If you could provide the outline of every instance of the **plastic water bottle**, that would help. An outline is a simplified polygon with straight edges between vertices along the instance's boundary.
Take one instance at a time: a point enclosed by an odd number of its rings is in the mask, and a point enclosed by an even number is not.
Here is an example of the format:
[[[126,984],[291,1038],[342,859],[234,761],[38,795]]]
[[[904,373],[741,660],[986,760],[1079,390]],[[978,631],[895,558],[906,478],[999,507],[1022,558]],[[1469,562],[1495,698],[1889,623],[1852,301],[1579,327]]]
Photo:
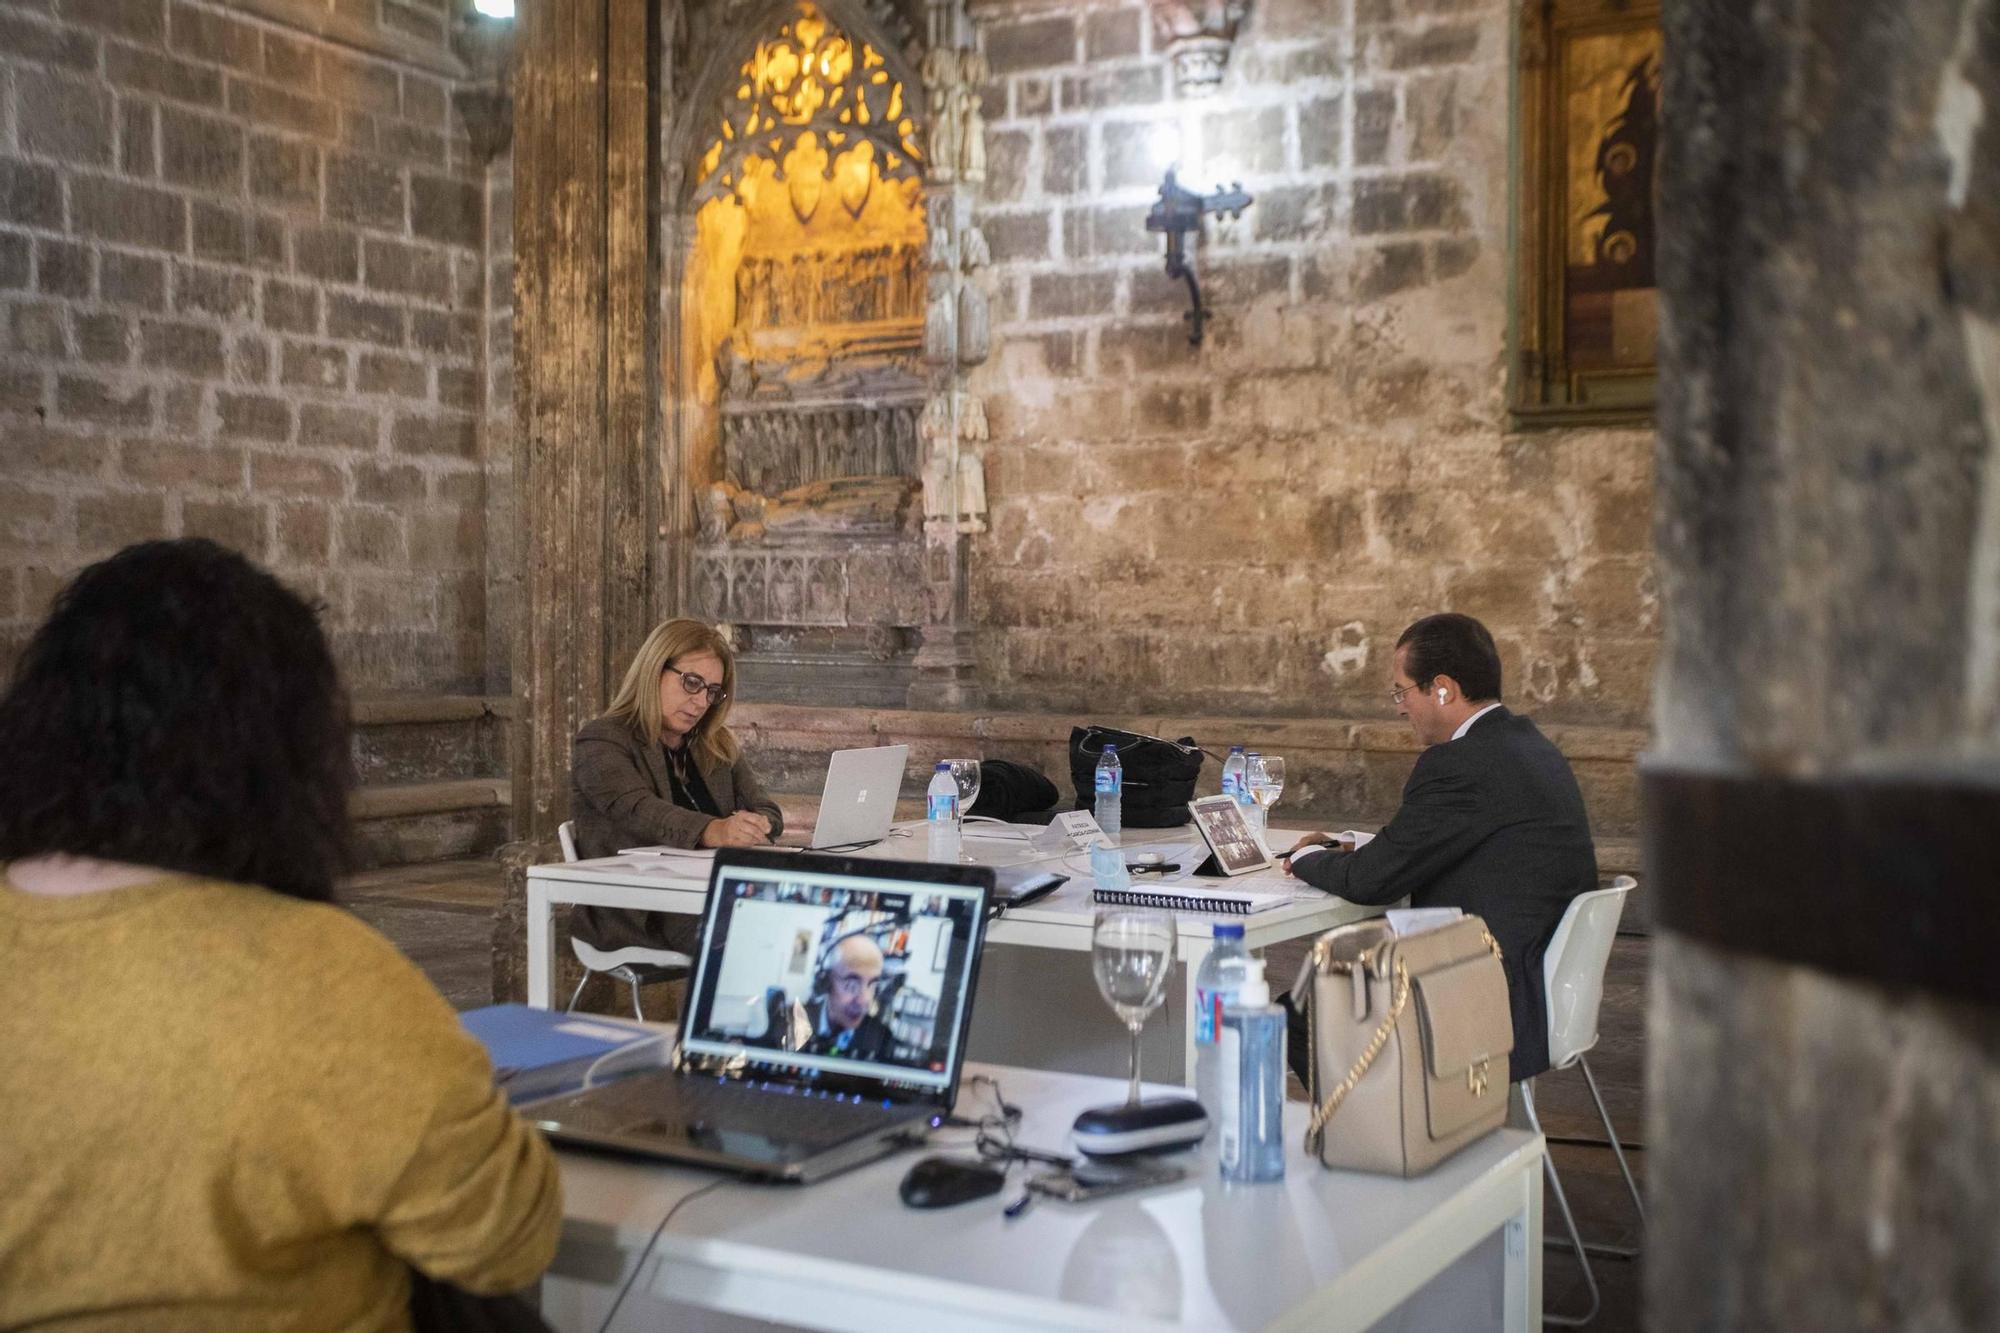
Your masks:
[[[1218,1054],[1221,1116],[1219,1140],[1222,1179],[1233,1182],[1256,1183],[1280,1180],[1284,1173],[1283,1139],[1285,1011],[1271,1002],[1262,959],[1249,958],[1236,1003],[1224,1007]]]
[[[949,762],[938,762],[927,791],[927,860],[934,863],[956,863],[959,857],[960,835],[958,820],[959,790]]]
[[[1094,817],[1100,829],[1114,841],[1119,839],[1122,831],[1122,766],[1115,745],[1106,743],[1095,771],[1095,798]]]
[[[1196,1050],[1196,1097],[1212,1119],[1220,1119],[1218,1045],[1223,1007],[1237,1000],[1250,957],[1243,941],[1244,929],[1240,922],[1217,922],[1213,927],[1213,944],[1196,974],[1196,1010],[1192,1017]]]
[[[1240,804],[1246,799],[1247,791],[1246,775],[1247,767],[1244,746],[1232,745],[1222,767],[1221,778],[1221,793],[1236,799]]]

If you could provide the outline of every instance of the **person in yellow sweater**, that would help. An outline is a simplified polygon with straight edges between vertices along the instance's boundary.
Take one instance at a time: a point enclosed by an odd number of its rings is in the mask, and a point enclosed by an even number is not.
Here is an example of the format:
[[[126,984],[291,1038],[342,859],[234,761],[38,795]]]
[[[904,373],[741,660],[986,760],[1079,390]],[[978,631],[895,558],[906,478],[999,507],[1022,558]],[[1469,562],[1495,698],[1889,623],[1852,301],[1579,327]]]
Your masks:
[[[134,546],[80,574],[28,647],[0,710],[0,1223],[0,1329],[407,1330],[414,1272],[474,1294],[502,1293],[531,1285],[553,1256],[562,1215],[553,1154],[495,1090],[487,1057],[420,972],[374,931],[329,902],[347,842],[348,734],[345,699],[314,612],[270,576],[215,544],[194,540]]]

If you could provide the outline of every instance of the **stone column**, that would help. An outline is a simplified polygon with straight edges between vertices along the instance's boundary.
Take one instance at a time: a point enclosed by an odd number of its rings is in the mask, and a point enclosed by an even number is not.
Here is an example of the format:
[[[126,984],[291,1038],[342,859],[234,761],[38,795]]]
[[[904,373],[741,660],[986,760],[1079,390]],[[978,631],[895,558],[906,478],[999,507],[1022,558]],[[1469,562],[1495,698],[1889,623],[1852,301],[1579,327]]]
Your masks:
[[[960,0],[929,0],[928,46],[923,69],[928,113],[925,205],[930,268],[926,310],[925,358],[932,368],[932,390],[923,418],[925,620],[907,697],[911,708],[964,709],[979,705],[974,636],[969,601],[969,536],[984,529],[983,461],[965,445],[987,438],[983,404],[963,388],[965,370],[984,362],[991,348],[985,272],[989,262],[986,244],[973,222],[974,189],[985,176],[984,131],[978,96],[987,68]]]
[[[1653,1207],[1646,1271],[1649,1326],[1657,1331],[1768,1328],[1988,1329],[2000,1304],[2000,722],[2000,5],[1994,0],[1685,1],[1665,7],[1668,60],[1662,205],[1663,370],[1657,535],[1667,635],[1656,687],[1657,748],[1645,766],[1647,890],[1662,928],[1653,974],[1648,1175]]]
[[[514,672],[517,701],[512,768],[517,846],[509,859],[516,867],[553,854],[556,827],[566,816],[570,740],[578,726],[601,709],[652,619],[651,557],[657,498],[658,336],[654,261],[658,132],[650,101],[658,66],[655,7],[646,0],[577,0],[522,6],[515,77],[517,478],[526,594]],[[495,936],[495,998],[519,995],[521,881],[518,872]]]

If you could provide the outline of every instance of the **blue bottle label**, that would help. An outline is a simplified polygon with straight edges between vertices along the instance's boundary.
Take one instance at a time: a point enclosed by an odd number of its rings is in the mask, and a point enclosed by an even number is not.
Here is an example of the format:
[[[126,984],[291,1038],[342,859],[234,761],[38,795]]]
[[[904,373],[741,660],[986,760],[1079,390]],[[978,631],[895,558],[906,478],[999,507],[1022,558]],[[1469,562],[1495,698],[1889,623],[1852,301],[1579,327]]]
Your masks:
[[[1101,767],[1096,770],[1095,779],[1095,791],[1100,794],[1118,794],[1122,785],[1122,775],[1119,770],[1106,767]]]
[[[956,795],[947,796],[933,793],[928,796],[927,818],[932,821],[955,821],[958,802]]]
[[[1216,1041],[1221,1021],[1222,993],[1198,987],[1195,1017],[1195,1039],[1198,1044],[1211,1044]]]

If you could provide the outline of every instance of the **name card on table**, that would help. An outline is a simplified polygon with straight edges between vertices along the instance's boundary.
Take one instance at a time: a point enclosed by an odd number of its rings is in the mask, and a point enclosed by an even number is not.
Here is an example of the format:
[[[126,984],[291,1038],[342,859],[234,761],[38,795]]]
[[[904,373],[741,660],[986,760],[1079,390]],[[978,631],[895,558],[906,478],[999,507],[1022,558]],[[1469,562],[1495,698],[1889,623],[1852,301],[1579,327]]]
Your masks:
[[[1092,812],[1079,810],[1058,813],[1054,820],[1075,849],[1086,850],[1102,843],[1109,844],[1109,839],[1096,821]]]

